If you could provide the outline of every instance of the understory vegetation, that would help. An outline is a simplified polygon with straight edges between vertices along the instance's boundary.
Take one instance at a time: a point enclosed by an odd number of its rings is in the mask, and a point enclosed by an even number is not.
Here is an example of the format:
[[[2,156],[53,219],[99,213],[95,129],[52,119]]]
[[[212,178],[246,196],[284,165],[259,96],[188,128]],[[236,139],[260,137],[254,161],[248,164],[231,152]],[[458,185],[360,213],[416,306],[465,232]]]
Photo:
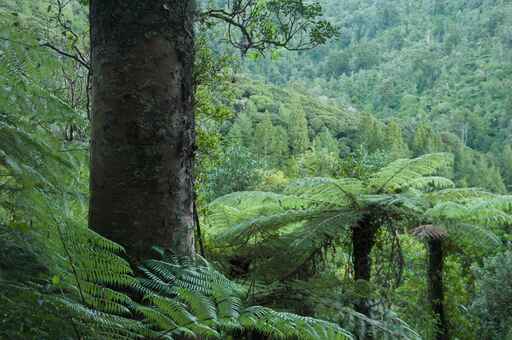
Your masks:
[[[249,1],[258,21],[255,37],[262,39],[261,46],[233,46],[228,23],[213,23],[201,17],[195,27],[194,113],[196,135],[193,203],[196,256],[188,257],[156,244],[147,249],[149,256],[135,265],[121,245],[91,229],[88,225],[92,96],[88,1],[40,0],[7,0],[0,2],[0,339],[227,339],[231,340],[310,339],[512,339],[512,92],[512,3],[502,0],[432,0],[416,1],[324,0],[300,14],[311,21],[323,14],[311,34],[315,47],[293,52],[266,38],[279,36],[263,11],[277,7],[291,14],[296,0]],[[235,6],[236,1],[197,1],[199,9],[216,17],[227,13],[210,9]]]

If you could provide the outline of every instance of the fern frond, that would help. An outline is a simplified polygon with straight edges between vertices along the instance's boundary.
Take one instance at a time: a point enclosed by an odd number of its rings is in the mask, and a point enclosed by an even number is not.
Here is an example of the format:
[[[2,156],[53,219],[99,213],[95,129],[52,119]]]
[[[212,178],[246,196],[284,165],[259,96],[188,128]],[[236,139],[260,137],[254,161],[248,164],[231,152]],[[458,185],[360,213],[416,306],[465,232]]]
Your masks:
[[[212,202],[209,206],[208,223],[219,228],[230,226],[258,216],[281,212],[291,209],[300,209],[305,208],[305,202],[298,197],[268,192],[237,192],[222,197]]]
[[[487,227],[472,223],[456,223],[452,224],[446,224],[447,230],[449,230],[451,239],[457,240],[458,243],[462,243],[467,242],[468,244],[472,244],[481,249],[491,249],[495,248],[501,244],[501,240],[499,238],[492,230]]]
[[[297,180],[289,184],[285,191],[286,194],[291,195],[298,196],[311,202],[322,205],[327,206],[331,205],[336,207],[345,206],[356,201],[357,195],[364,193],[365,189],[364,185],[360,180],[353,178],[346,178],[338,179],[315,177],[310,178],[305,178]]]
[[[66,298],[62,298],[58,300],[77,318],[78,318],[94,329],[100,330],[104,332],[108,332],[114,339],[118,336],[130,336],[135,339],[140,338],[140,339],[144,338],[144,334],[151,333],[145,325],[140,321],[129,318],[122,317],[117,315],[103,312],[85,306],[72,300]]]
[[[253,306],[245,309],[241,315],[241,322],[244,328],[254,330],[277,339],[281,338],[284,339],[291,337],[296,337],[302,339],[321,340],[352,339],[351,334],[347,332],[337,325],[324,321],[307,317],[298,316],[294,314],[283,312],[279,312],[260,306]]]
[[[455,188],[455,183],[449,179],[439,176],[424,176],[426,177],[421,177],[411,180],[405,187],[410,188],[421,190],[428,188],[442,189],[451,188]]]
[[[279,312],[260,306],[244,306],[241,298],[242,288],[233,289],[236,284],[230,281],[210,266],[200,266],[196,265],[186,266],[160,260],[153,260],[143,264],[148,279],[142,281],[145,288],[145,299],[149,302],[150,306],[140,306],[137,310],[155,327],[162,330],[162,334],[172,335],[180,333],[198,335],[220,339],[224,331],[253,330],[276,338],[288,339],[296,337],[303,339],[345,339],[350,338],[350,334],[338,326],[328,322],[289,313]],[[158,287],[162,284],[166,285],[167,289],[158,289],[152,291],[152,287]],[[156,278],[160,283],[155,285],[147,284]]]
[[[458,201],[445,201],[437,204],[425,211],[425,216],[436,223],[442,225],[448,230],[450,235],[455,239],[469,238],[473,240],[478,240],[480,244],[482,240],[486,240],[488,245],[492,247],[500,244],[499,240],[492,230],[494,227],[512,225],[512,215],[506,210],[510,207],[508,195],[502,198],[492,194],[493,199],[488,200],[480,198],[464,198]],[[471,195],[465,197],[472,196],[475,192],[470,192]]]
[[[237,192],[226,195],[216,199],[209,205],[214,206],[219,204],[225,206],[236,207],[241,210],[250,209],[255,206],[276,207],[288,207],[292,208],[296,207],[297,200],[293,196],[280,194],[271,192],[246,191],[242,192]]]
[[[473,207],[473,209],[494,209],[505,212],[509,214],[512,213],[512,195],[496,195],[487,199],[483,199],[483,197],[478,197],[472,200],[468,200]]]
[[[474,198],[487,199],[492,199],[496,197],[496,194],[477,188],[453,188],[430,192],[426,194],[428,199],[435,204],[436,203],[451,201],[452,202],[458,202],[463,201]]]
[[[247,243],[250,238],[258,234],[263,234],[277,232],[281,229],[287,226],[308,220],[317,219],[323,217],[327,217],[334,215],[339,214],[339,210],[326,211],[322,209],[312,209],[310,210],[289,211],[268,216],[263,216],[248,220],[225,229],[215,235],[215,240],[219,243],[217,244],[231,245]]]
[[[417,181],[424,184],[424,180],[419,180],[423,177],[433,175],[438,171],[443,168],[453,164],[453,155],[446,153],[436,153],[424,155],[413,159],[401,159],[394,161],[371,176],[369,180],[369,186],[373,191],[378,193],[385,192],[395,192],[410,186],[412,181]],[[441,183],[445,185],[448,183],[444,181]]]
[[[487,203],[481,204],[479,200],[475,203],[473,200],[472,204],[464,204],[453,202],[440,203],[431,208],[426,211],[426,215],[434,220],[441,221],[456,221],[460,223],[470,223],[484,225],[512,225],[512,215],[509,214]]]

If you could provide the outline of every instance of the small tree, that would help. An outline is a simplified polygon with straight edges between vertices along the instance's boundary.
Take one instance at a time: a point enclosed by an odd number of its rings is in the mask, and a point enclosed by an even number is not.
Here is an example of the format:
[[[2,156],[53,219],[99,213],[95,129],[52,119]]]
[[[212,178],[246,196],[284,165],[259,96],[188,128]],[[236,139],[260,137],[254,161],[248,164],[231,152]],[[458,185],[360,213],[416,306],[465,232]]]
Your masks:
[[[358,128],[359,132],[357,144],[365,146],[369,152],[374,152],[385,147],[384,141],[383,128],[382,124],[369,113],[363,112],[361,118]]]
[[[503,173],[503,177],[509,189],[512,189],[512,145],[508,144],[510,145],[506,145],[503,151],[502,163]]]
[[[446,254],[446,245],[449,241],[462,247],[467,246],[469,241],[472,246],[476,245],[479,248],[499,247],[500,243],[492,231],[492,227],[512,225],[512,197],[499,195],[476,189],[468,188],[466,189],[453,189],[428,193],[424,198],[422,220],[432,224],[424,224],[412,230],[413,235],[422,240],[426,241],[428,250],[428,296],[431,309],[438,325],[435,336],[439,340],[445,340],[450,338],[449,325],[444,306],[443,266]]]
[[[418,156],[423,154],[435,152],[439,151],[441,142],[439,138],[436,134],[432,127],[428,123],[422,122],[417,125],[412,141],[412,149],[414,156]]]
[[[297,155],[301,154],[306,151],[309,145],[310,141],[309,139],[308,124],[305,113],[302,107],[296,105],[292,110],[289,116],[288,125],[289,142],[292,155]]]
[[[402,130],[399,124],[395,120],[391,120],[386,126],[384,130],[384,143],[386,150],[390,155],[392,159],[405,158],[409,156],[409,149],[407,144],[403,138]]]
[[[255,126],[253,148],[253,154],[259,156],[260,161],[267,162],[271,157],[272,152],[272,148],[275,137],[275,128],[273,125],[269,112],[266,112],[263,119]]]

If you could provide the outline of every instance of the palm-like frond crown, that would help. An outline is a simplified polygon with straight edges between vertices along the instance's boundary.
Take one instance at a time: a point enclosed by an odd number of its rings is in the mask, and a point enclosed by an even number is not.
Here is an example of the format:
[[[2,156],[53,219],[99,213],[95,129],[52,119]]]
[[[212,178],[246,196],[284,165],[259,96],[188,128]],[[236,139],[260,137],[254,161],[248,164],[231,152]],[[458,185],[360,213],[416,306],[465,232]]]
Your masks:
[[[422,189],[431,186],[435,188],[448,188],[454,186],[453,182],[447,178],[433,175],[441,169],[453,166],[453,155],[445,153],[435,153],[433,154],[427,154],[417,158],[411,159],[399,159],[391,163],[378,171],[369,178],[368,185],[372,192],[378,193],[403,191],[409,188]]]
[[[512,200],[511,196],[505,195],[499,195],[483,191],[479,189],[470,188],[468,189],[450,189],[429,193],[427,197],[431,204],[429,208],[425,210],[424,217],[433,223],[441,225],[446,229],[453,240],[460,241],[468,241],[473,245],[493,247],[501,243],[495,233],[502,227],[512,225]]]

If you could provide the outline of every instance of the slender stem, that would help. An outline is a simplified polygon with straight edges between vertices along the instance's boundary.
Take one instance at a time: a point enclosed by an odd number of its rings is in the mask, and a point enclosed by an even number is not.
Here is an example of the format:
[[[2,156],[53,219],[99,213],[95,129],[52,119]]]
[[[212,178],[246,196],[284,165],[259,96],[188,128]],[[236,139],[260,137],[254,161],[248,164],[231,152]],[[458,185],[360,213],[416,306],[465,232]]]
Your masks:
[[[63,233],[62,232],[60,223],[54,218],[55,223],[57,224],[57,228],[59,236],[60,239],[67,257],[68,257],[69,261],[77,286],[81,300],[85,306],[86,302],[80,282],[78,275],[78,272],[75,266],[73,259],[64,239]]]
[[[194,224],[195,222],[196,227],[197,237],[199,245],[201,257],[205,257],[205,251],[204,246],[201,229],[198,213],[195,196],[194,198],[193,205]]]

